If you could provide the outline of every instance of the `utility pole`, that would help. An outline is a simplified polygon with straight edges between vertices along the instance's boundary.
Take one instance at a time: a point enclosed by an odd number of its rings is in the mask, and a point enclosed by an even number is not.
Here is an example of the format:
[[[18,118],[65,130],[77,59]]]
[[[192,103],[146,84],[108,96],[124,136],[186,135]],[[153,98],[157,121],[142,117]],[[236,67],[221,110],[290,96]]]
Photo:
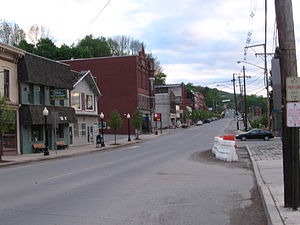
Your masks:
[[[243,81],[243,85],[244,99],[244,103],[243,107],[244,105],[243,109],[244,107],[243,117],[244,127],[247,132],[248,127],[247,124],[248,126],[247,115],[247,111],[246,96],[246,78],[251,78],[251,76],[246,76],[245,73],[245,67],[244,65],[242,69],[243,73],[243,77],[242,75]],[[240,79],[241,77],[239,76],[238,78]]]
[[[244,90],[244,123],[245,131],[247,131],[247,112],[246,97],[246,83],[245,79],[246,81],[245,77],[246,79],[245,74],[245,66],[243,66],[243,74]]]
[[[236,93],[235,84],[235,75],[233,72],[233,80],[232,78],[233,86],[234,94],[235,108],[235,113],[237,125],[237,130],[239,130],[239,122],[238,118],[237,105]]]
[[[283,161],[284,183],[284,203],[285,207],[290,207],[294,210],[297,210],[300,205],[299,192],[299,127],[287,127],[287,106],[286,83],[287,77],[297,77],[297,64],[295,42],[294,27],[292,5],[292,0],[275,0],[275,8],[278,32],[279,48],[278,52],[280,61],[281,73],[282,95],[283,115],[282,124],[283,122],[282,130],[283,136],[282,140],[283,144]]]
[[[264,51],[264,71],[266,82],[267,100],[267,128],[269,129],[271,128],[270,117],[271,113],[270,112],[270,103],[269,86],[269,81],[267,65],[267,52],[266,48],[267,44],[267,0],[265,0],[265,34]]]

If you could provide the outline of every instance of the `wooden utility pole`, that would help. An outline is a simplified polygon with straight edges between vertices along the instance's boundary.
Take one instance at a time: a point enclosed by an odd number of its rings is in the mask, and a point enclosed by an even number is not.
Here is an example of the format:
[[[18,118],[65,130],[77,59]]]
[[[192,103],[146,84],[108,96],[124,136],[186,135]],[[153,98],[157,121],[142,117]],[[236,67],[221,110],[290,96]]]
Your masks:
[[[235,86],[235,75],[233,72],[233,80],[232,78],[233,86],[234,94],[235,108],[235,115],[237,123],[237,130],[239,130],[239,121],[237,107],[236,91]]]
[[[247,126],[248,123],[247,118],[247,111],[246,96],[246,81],[245,70],[245,66],[243,66],[243,74],[244,90],[244,124],[245,130],[246,132],[248,127]]]
[[[265,33],[264,50],[264,71],[266,83],[267,99],[267,128],[270,129],[271,127],[270,114],[271,116],[270,109],[270,101],[269,84],[269,79],[267,65],[267,49],[266,51],[267,45],[267,0],[265,0]]]
[[[299,127],[287,127],[287,106],[286,83],[287,77],[297,77],[297,64],[295,43],[294,28],[292,5],[292,0],[275,0],[275,8],[278,32],[279,48],[279,55],[281,71],[282,96],[283,114],[283,124],[282,128],[283,132],[283,161],[284,183],[284,203],[285,207],[290,207],[296,210],[300,206],[299,191]]]

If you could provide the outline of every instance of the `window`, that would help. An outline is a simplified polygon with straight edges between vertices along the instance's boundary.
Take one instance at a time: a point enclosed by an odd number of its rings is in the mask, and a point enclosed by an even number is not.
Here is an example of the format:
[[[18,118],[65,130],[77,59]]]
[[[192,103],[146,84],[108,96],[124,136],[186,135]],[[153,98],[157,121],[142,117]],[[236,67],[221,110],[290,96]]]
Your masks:
[[[80,123],[79,126],[79,135],[82,136],[86,136],[86,124],[84,123]]]
[[[86,103],[85,101],[86,110],[94,110],[94,105],[93,96],[91,95],[86,95]]]
[[[59,100],[59,104],[60,106],[64,106],[64,100]]]
[[[181,103],[182,99],[181,96],[176,96],[175,100],[177,103]]]
[[[10,96],[9,95],[9,70],[4,69],[4,98],[5,96],[8,100]]]
[[[59,124],[57,129],[56,127],[56,137],[60,138],[64,138],[64,124],[60,124]]]
[[[43,140],[42,133],[43,133],[43,129],[41,128],[44,128],[40,125],[32,125],[31,128],[31,141],[39,141]]]
[[[80,110],[81,108],[81,97],[80,93],[76,92],[72,92],[71,95],[71,107],[75,109],[76,110]]]
[[[28,98],[28,102],[32,104],[34,103],[34,89],[33,91],[34,88],[32,84],[29,84],[29,89]]]
[[[40,86],[39,97],[40,98],[40,102],[39,103],[43,105],[45,104],[45,87],[44,86]]]

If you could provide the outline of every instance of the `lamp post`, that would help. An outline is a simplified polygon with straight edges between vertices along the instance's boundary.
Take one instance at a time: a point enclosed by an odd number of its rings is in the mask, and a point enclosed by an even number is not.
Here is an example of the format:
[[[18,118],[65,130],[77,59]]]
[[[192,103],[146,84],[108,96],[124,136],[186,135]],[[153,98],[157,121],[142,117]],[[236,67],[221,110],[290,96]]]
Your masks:
[[[44,154],[45,156],[49,155],[48,146],[48,141],[47,136],[48,138],[47,125],[47,117],[49,113],[48,109],[45,107],[44,108],[43,112],[44,118],[44,120],[45,124],[44,122],[45,130],[45,147]]]
[[[128,141],[131,141],[130,134],[130,116],[129,112],[126,116],[126,117],[128,120]]]
[[[103,122],[104,116],[103,112],[100,113],[101,125],[101,132],[102,136],[101,147],[104,147],[105,145],[104,140],[104,136],[103,129],[104,123]]]

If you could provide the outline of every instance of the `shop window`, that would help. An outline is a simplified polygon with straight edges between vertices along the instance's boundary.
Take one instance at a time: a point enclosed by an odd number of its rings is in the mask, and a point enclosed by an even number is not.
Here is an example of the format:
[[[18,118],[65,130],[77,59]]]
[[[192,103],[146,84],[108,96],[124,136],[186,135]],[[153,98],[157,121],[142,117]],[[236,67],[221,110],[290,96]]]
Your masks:
[[[45,87],[44,86],[40,86],[39,91],[40,104],[44,105],[45,103]]]
[[[29,88],[28,92],[29,90],[28,95],[28,102],[32,104],[34,103],[34,89],[32,84],[30,84],[28,88]]]
[[[75,109],[75,110],[79,110],[82,109],[81,104],[81,97],[80,93],[76,92],[72,92],[71,95],[71,107]]]
[[[59,104],[60,106],[64,106],[64,100],[59,100]]]
[[[82,136],[86,136],[86,124],[84,123],[80,123],[79,126],[79,135]]]
[[[43,140],[43,135],[42,137],[43,131],[43,127],[40,125],[32,125],[31,128],[31,141],[39,141]]]
[[[93,96],[91,95],[86,95],[86,101],[85,102],[86,110],[94,110],[94,103]]]
[[[64,124],[60,124],[59,124],[57,129],[56,127],[56,137],[59,138],[64,138]]]

